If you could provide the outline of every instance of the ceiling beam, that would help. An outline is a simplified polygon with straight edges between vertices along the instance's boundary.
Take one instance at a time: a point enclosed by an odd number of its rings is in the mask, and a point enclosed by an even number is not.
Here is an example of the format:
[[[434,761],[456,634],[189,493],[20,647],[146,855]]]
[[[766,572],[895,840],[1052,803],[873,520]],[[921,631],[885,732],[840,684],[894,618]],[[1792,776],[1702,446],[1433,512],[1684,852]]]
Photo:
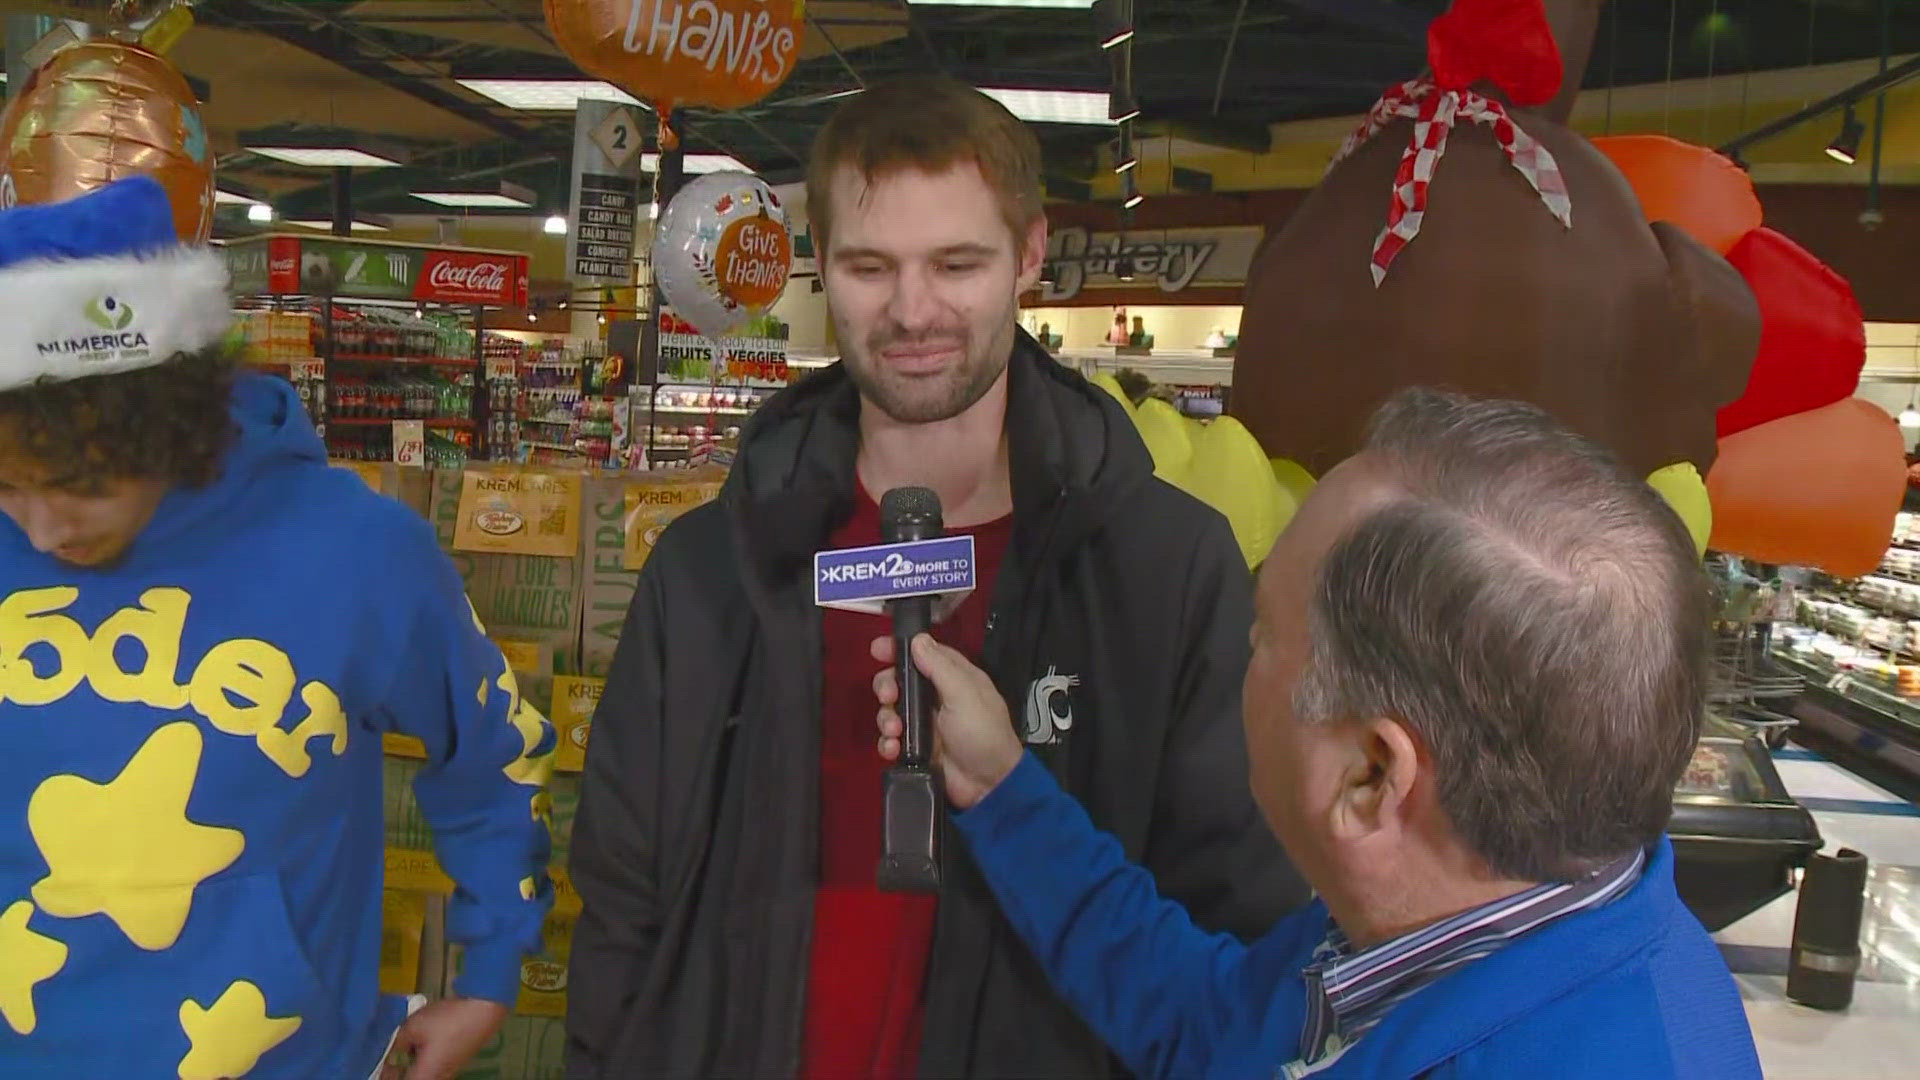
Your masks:
[[[209,24],[263,33],[483,128],[503,138],[519,141],[536,139],[536,134],[480,105],[422,79],[400,73],[385,62],[340,49],[324,35],[281,16],[285,14],[255,0],[241,0],[235,3],[207,7],[200,16]],[[354,36],[350,29],[318,10],[304,9],[298,14],[335,30],[344,36]]]

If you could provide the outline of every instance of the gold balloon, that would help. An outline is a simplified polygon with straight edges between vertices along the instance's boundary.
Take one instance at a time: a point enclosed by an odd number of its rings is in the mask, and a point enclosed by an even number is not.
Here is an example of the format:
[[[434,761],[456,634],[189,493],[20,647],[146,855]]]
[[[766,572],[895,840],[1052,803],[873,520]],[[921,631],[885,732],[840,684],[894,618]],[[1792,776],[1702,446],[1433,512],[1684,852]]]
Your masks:
[[[176,228],[183,241],[204,242],[211,233],[214,202],[214,163],[196,99],[182,75],[167,60],[141,47],[107,39],[76,44],[56,54],[19,88],[0,117],[0,206],[59,202],[132,175],[151,175],[166,190],[174,211]]]

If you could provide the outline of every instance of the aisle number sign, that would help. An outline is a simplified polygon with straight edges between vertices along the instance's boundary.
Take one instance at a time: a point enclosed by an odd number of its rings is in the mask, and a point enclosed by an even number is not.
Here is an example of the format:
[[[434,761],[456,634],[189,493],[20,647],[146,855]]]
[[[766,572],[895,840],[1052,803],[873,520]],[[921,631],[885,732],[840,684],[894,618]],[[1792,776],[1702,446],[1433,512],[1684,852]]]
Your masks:
[[[627,104],[583,98],[576,109],[574,149],[571,172],[569,266],[572,279],[578,284],[632,284],[634,278],[633,255],[637,232],[642,136],[639,113]]]

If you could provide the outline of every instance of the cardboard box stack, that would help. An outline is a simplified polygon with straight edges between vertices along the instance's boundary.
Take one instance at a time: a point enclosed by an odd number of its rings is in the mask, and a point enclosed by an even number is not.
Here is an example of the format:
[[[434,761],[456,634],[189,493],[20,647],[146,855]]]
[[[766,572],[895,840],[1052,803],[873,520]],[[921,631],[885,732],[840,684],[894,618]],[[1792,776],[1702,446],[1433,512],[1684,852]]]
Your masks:
[[[556,724],[556,772],[550,788],[556,906],[545,927],[543,955],[525,962],[514,1016],[465,1073],[467,1080],[557,1080],[563,1071],[566,968],[580,901],[565,873],[592,717],[604,687],[640,571],[665,525],[687,511],[717,497],[726,473],[719,468],[626,476],[493,466],[433,471],[381,463],[339,463],[359,474],[372,488],[426,515],[462,577],[475,611],[518,675],[522,692]],[[389,735],[385,781],[387,872],[381,975],[383,992],[444,994],[459,969],[459,949],[446,944],[444,910],[452,885],[432,855],[432,837],[411,790],[425,751],[417,741]]]

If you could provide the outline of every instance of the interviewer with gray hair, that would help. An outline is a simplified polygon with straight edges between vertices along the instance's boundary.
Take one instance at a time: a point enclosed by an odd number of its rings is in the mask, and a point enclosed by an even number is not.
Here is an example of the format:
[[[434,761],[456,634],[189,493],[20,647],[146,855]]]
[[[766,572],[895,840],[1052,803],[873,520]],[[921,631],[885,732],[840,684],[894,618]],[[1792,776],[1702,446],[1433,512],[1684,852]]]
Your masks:
[[[1531,406],[1410,390],[1381,407],[1364,449],[1317,485],[1264,564],[1243,709],[1253,789],[1265,815],[1320,898],[1251,945],[1200,931],[1020,746],[993,684],[958,655],[922,637],[914,656],[940,693],[941,766],[959,826],[1009,918],[1066,997],[1136,1074],[1157,1077],[1760,1077],[1739,995],[1714,945],[1674,891],[1672,850],[1664,836],[1673,789],[1696,741],[1706,692],[1708,588],[1686,528],[1653,490],[1599,449]],[[882,755],[898,754],[892,668],[876,679]]]

